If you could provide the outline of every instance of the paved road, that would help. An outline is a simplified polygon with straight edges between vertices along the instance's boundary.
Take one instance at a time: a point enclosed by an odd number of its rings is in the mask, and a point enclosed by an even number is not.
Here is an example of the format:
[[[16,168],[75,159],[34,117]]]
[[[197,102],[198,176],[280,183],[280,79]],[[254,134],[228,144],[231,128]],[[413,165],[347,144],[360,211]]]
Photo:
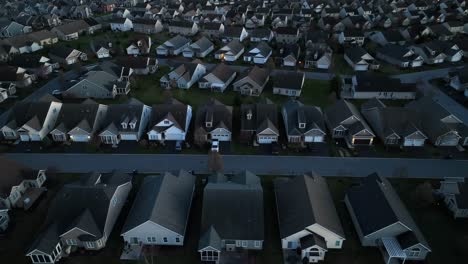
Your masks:
[[[325,176],[351,176],[356,177],[365,176],[373,172],[377,172],[381,175],[388,177],[429,178],[458,177],[468,177],[468,161],[464,160],[401,159],[363,158],[312,157],[308,156],[260,156],[238,155],[225,155],[224,160],[224,168],[226,173],[234,173],[245,169],[261,175],[296,175],[313,171]],[[38,169],[49,167],[55,167],[64,172],[79,173],[93,170],[100,171],[108,171],[114,169],[130,172],[135,169],[143,173],[156,173],[165,171],[182,169],[195,171],[197,173],[208,173],[207,155],[157,155],[135,154],[30,154],[11,153],[5,155],[25,165]]]
[[[459,65],[457,66],[449,67],[417,72],[405,74],[395,75],[391,76],[394,78],[399,78],[402,82],[407,83],[416,83],[425,80],[429,80],[438,78],[442,78],[446,77],[449,72],[454,71],[460,68],[462,68],[466,65]]]

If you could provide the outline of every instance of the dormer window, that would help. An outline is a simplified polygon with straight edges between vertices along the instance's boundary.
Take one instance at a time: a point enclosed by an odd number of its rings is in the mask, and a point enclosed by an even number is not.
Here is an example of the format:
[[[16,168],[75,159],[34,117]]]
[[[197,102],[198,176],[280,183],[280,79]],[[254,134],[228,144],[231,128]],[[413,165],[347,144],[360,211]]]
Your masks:
[[[122,121],[121,125],[123,129],[127,129],[127,123],[123,122]]]
[[[211,128],[212,126],[212,122],[205,122],[205,126],[208,128]]]
[[[251,120],[252,118],[252,112],[253,111],[249,110],[246,116],[247,118],[247,120]]]
[[[128,125],[130,125],[130,129],[135,129],[136,125],[136,123],[133,123],[133,122]]]
[[[306,123],[299,123],[299,127],[300,129],[304,129],[306,127]]]

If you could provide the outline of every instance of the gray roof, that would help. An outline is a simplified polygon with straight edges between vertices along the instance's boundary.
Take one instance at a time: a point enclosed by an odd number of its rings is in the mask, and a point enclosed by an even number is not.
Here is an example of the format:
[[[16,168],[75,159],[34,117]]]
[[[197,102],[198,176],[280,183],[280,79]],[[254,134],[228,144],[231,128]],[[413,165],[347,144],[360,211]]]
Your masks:
[[[203,205],[201,223],[201,238],[203,238],[205,233],[214,228],[219,236],[223,240],[229,239],[238,240],[264,240],[264,218],[263,195],[262,187],[257,180],[248,179],[242,184],[230,181],[224,182],[209,182],[205,187],[203,197]],[[204,240],[200,240],[199,245],[203,244]]]
[[[175,126],[180,130],[185,131],[186,127],[185,128],[188,109],[188,106],[180,102],[175,99],[171,99],[163,104],[155,105],[152,106],[152,113],[151,118],[149,123],[150,129],[158,130],[163,129],[165,130],[169,128],[166,126],[162,128],[155,126],[160,122],[166,119],[170,120],[173,124]]]
[[[277,207],[278,209],[278,217],[280,233],[281,238],[285,238],[304,230],[310,225],[317,224],[336,234],[344,239],[345,235],[338,216],[331,194],[330,194],[326,180],[322,177],[315,174],[290,178],[289,180],[282,179],[276,180],[274,183]]]
[[[173,44],[171,45],[175,48],[173,49],[177,49],[183,46],[188,43],[190,43],[190,40],[182,36],[178,35],[163,43],[165,44],[162,45],[166,45],[168,43]]]
[[[195,124],[195,130],[202,128],[208,132],[220,127],[226,128],[232,132],[232,113],[233,109],[232,106],[227,106],[223,104],[219,101],[215,99],[211,99],[206,103],[199,107],[196,113]],[[206,118],[209,116],[212,120],[213,123],[211,128],[206,127]]]
[[[202,37],[195,42],[190,45],[190,46],[195,48],[199,48],[202,52],[208,49],[213,46],[213,44],[208,38],[204,37]]]
[[[198,250],[199,250],[203,249],[207,247],[211,247],[220,251],[221,251],[222,247],[222,243],[221,239],[213,226],[210,226],[208,230],[202,234],[199,241]]]
[[[353,104],[346,100],[340,100],[333,105],[329,107],[325,110],[326,119],[331,129],[338,127],[344,121],[352,116],[354,116],[360,120],[356,123],[361,124],[361,127],[368,129],[372,134],[372,131],[365,121],[357,109]],[[348,125],[342,125],[346,127]]]
[[[99,104],[95,102],[91,103],[93,101],[87,100],[81,104],[71,103],[63,104],[57,119],[55,128],[60,130],[61,132],[66,133],[75,127],[79,127],[88,133],[92,133],[93,126],[97,117],[97,112],[99,108]]]
[[[113,104],[109,105],[107,113],[105,118],[103,122],[102,131],[107,130],[117,134],[119,131],[126,132],[137,132],[139,128],[143,110],[144,104],[133,98],[126,103],[120,104]],[[128,125],[126,129],[122,128],[121,123],[124,121],[129,122],[133,120],[136,120],[136,125],[134,129],[132,129]]]
[[[313,106],[307,106],[296,100],[288,100],[282,107],[282,112],[286,115],[286,119],[282,118],[285,123],[285,129],[288,135],[300,135],[312,129],[319,129],[326,133],[325,128],[325,124],[323,115],[322,111],[319,107]],[[305,128],[299,128],[299,119],[306,124]]]
[[[278,88],[288,89],[295,90],[302,90],[304,77],[306,75],[302,72],[297,72],[290,71],[286,72],[282,72],[275,75],[273,87]]]
[[[261,68],[257,66],[255,66],[248,70],[246,71],[240,75],[239,74],[238,80],[240,80],[246,77],[248,77],[259,86],[263,86],[268,80],[269,76],[270,73],[268,69]]]
[[[10,113],[6,124],[9,128],[14,129],[22,127],[25,124],[37,130],[41,129],[44,121],[47,116],[48,111],[51,105],[51,102],[40,101],[36,102],[20,102],[15,105]]]
[[[187,222],[190,210],[195,182],[195,177],[187,172],[181,170],[175,175],[167,172],[159,176],[149,176],[145,177],[128,216],[125,224],[121,233],[125,233],[148,221],[153,222],[178,234],[184,236]]]
[[[386,76],[368,72],[360,72],[355,75],[356,84],[354,90],[358,92],[416,92],[416,85],[414,84],[402,83],[400,79],[396,78],[391,78]]]
[[[363,56],[369,53],[366,50],[360,46],[353,46],[351,47],[346,49],[344,53],[353,63],[356,63],[362,60],[362,56]]]
[[[250,104],[241,104],[241,131],[256,131],[257,134],[267,128],[269,128],[273,131],[279,135],[277,109],[276,105],[271,102],[272,101],[268,101],[264,103]],[[248,114],[252,115],[250,120],[247,118]]]
[[[223,63],[219,63],[221,64],[217,64],[213,70],[209,73],[207,74],[212,74],[215,76],[220,80],[224,82],[227,82],[232,76],[236,74],[236,72],[229,66]]]
[[[413,232],[418,242],[430,250],[429,246],[423,235],[414,221],[406,207],[400,199],[390,183],[386,178],[381,177],[374,173],[363,179],[361,185],[352,187],[347,193],[347,197],[349,201],[359,226],[364,236],[368,235],[385,228],[391,225],[399,222],[409,228],[408,232]],[[393,234],[396,236],[403,234]]]

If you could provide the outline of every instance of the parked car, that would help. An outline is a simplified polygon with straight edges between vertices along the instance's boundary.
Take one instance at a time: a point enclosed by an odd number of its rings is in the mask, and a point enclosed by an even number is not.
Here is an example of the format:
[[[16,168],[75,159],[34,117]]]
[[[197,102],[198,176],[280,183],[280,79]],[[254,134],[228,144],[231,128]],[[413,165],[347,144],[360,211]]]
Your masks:
[[[215,140],[212,141],[211,151],[214,152],[219,152],[219,141]]]

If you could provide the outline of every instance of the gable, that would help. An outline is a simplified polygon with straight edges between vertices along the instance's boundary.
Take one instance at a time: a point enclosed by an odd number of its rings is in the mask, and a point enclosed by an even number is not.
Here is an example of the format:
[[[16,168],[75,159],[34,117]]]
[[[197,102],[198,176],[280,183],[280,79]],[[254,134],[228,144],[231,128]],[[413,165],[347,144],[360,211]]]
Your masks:
[[[270,128],[266,128],[266,129],[258,133],[257,134],[257,135],[261,135],[264,134],[269,135],[273,134],[278,135],[278,133],[277,133],[271,129]]]

